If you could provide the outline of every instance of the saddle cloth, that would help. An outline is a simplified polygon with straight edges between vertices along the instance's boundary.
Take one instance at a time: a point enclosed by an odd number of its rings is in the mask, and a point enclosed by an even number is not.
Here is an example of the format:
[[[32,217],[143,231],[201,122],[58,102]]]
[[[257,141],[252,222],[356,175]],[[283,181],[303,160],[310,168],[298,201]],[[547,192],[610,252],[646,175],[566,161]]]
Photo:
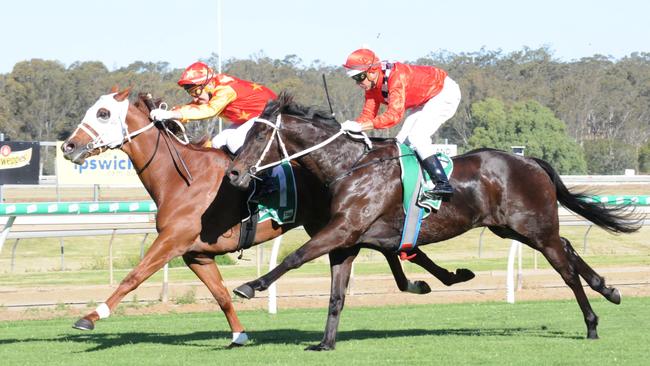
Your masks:
[[[257,192],[253,195],[258,204],[259,216],[258,222],[262,222],[268,220],[273,220],[281,225],[295,222],[297,211],[297,193],[295,180],[292,167],[289,162],[285,162],[272,169],[271,173],[264,177],[264,192]]]
[[[432,199],[428,198],[423,194],[426,186],[432,186],[431,179],[426,171],[422,169],[415,153],[410,147],[404,144],[398,144],[400,151],[401,177],[403,188],[403,207],[405,214],[405,220],[400,245],[398,251],[405,253],[415,248],[420,229],[421,221],[434,211],[438,210],[442,203],[442,199]],[[446,155],[442,153],[437,153],[438,158],[441,162],[447,176],[450,177],[453,170],[453,161]],[[402,256],[402,260],[408,257]]]

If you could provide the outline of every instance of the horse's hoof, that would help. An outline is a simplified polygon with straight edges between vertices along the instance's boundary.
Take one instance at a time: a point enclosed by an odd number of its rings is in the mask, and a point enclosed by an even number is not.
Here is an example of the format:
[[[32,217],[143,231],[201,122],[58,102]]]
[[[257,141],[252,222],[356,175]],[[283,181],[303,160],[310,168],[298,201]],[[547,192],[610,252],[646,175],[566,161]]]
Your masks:
[[[242,347],[244,346],[243,344],[235,343],[236,342],[231,342],[226,348],[226,349],[230,349]]]
[[[612,290],[608,297],[607,295],[606,297],[609,301],[617,305],[621,303],[621,298],[622,298],[621,294],[619,290],[615,288],[612,288]]]
[[[406,291],[410,293],[419,294],[427,294],[431,292],[431,289],[427,282],[419,280],[413,282],[409,281],[408,286]]]
[[[322,343],[320,343],[316,345],[312,345],[305,348],[305,351],[327,351],[334,350],[334,346],[330,346]]]
[[[470,270],[465,268],[460,268],[456,270],[456,278],[458,282],[465,282],[470,280],[474,278],[475,274]]]
[[[94,328],[94,323],[91,321],[84,318],[80,318],[77,322],[74,323],[73,328],[81,330],[93,330]]]
[[[233,290],[234,293],[240,297],[247,299],[252,299],[255,295],[255,290],[250,286],[246,284],[240,286]]]

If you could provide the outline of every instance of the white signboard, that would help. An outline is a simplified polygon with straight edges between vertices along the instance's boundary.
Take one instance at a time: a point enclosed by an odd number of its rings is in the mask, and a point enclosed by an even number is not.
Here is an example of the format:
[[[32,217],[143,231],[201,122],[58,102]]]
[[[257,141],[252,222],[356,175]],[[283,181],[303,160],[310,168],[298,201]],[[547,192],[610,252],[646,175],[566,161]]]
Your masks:
[[[456,156],[457,154],[457,145],[455,144],[433,144],[436,153],[441,152],[445,154],[450,157]]]
[[[73,184],[76,185],[92,184],[113,185],[137,185],[142,183],[136,173],[131,161],[125,153],[118,149],[108,150],[101,154],[86,159],[82,165],[75,164],[64,158],[61,149],[62,141],[57,141],[56,158],[57,180],[59,185]]]

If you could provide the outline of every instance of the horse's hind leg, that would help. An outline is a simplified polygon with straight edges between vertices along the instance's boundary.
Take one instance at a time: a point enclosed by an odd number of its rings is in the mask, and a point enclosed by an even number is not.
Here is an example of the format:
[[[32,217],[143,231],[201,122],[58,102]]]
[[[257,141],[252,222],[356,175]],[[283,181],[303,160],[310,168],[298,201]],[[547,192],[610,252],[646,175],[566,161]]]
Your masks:
[[[470,280],[476,276],[471,270],[463,268],[458,268],[454,274],[446,269],[439,266],[434,262],[423,252],[418,247],[414,251],[415,256],[411,259],[409,259],[410,262],[418,265],[426,270],[440,281],[447,286],[450,286],[456,283],[465,282]]]
[[[329,253],[331,272],[331,290],[327,321],[323,339],[319,344],[307,347],[305,350],[319,351],[332,350],[335,348],[337,332],[341,313],[343,309],[345,300],[346,292],[350,277],[352,264],[359,251],[360,247],[353,247],[351,248],[341,249],[335,250]]]
[[[223,283],[223,279],[217,266],[214,261],[214,257],[205,257],[193,252],[183,254],[183,259],[187,265],[207,287],[217,302],[226,317],[233,334],[232,342],[229,347],[234,347],[243,345],[247,342],[248,338],[239,320],[230,295],[227,289]]]
[[[621,300],[621,296],[619,290],[613,287],[607,287],[605,283],[605,279],[597,273],[576,253],[569,240],[563,237],[561,237],[564,247],[564,249],[567,253],[571,261],[576,268],[581,277],[582,277],[593,290],[603,295],[606,299],[615,304],[620,304]]]
[[[591,306],[580,281],[576,267],[573,262],[569,257],[569,255],[564,249],[563,242],[558,235],[555,239],[550,239],[539,246],[543,254],[556,271],[561,275],[565,283],[571,288],[582,311],[587,328],[587,339],[598,339],[597,330],[598,318]]]
[[[385,257],[390,268],[396,283],[400,291],[418,294],[426,294],[432,291],[428,284],[424,281],[416,280],[418,281],[412,281],[407,278],[400,263],[400,260],[394,252],[390,252],[380,251]]]

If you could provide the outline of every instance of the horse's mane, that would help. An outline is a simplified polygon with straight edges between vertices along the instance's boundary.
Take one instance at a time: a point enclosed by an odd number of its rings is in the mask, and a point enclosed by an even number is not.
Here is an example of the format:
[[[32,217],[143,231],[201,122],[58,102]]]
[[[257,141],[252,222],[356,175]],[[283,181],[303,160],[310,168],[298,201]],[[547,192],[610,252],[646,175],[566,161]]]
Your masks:
[[[325,125],[334,126],[338,129],[341,127],[331,113],[321,110],[314,106],[304,106],[299,104],[294,101],[294,97],[288,92],[282,91],[276,100],[269,101],[266,106],[260,117],[269,120],[279,114],[293,116],[313,121],[323,122]]]

